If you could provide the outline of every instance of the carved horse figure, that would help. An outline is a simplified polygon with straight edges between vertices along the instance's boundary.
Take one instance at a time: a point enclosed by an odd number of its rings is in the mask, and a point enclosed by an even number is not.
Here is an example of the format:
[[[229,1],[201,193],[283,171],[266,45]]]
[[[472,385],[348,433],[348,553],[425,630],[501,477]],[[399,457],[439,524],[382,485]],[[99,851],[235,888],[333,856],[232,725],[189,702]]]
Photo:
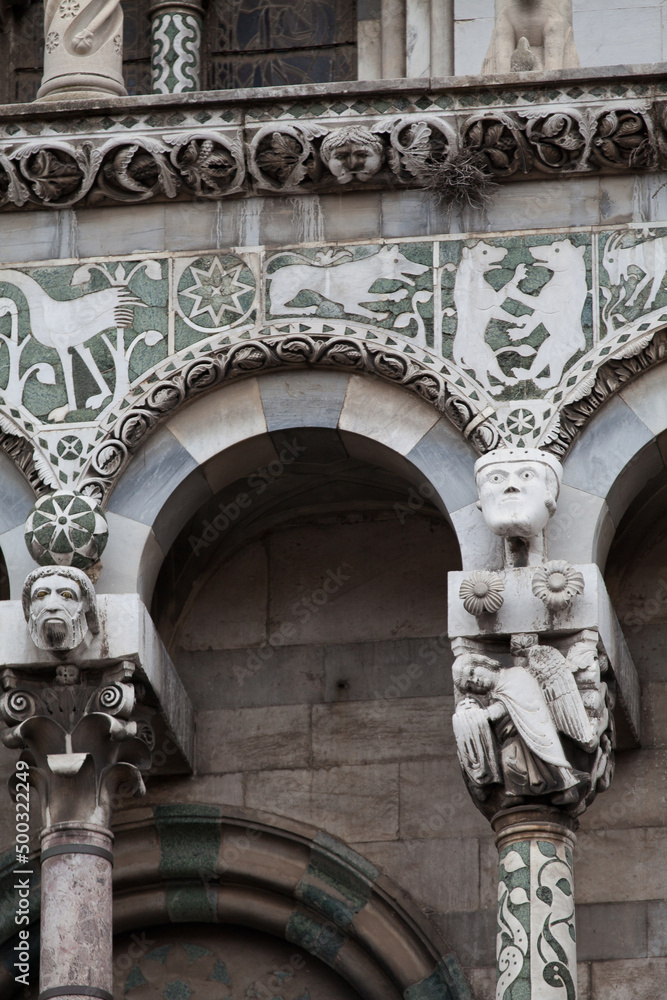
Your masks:
[[[133,307],[144,304],[125,287],[111,287],[67,300],[54,300],[34,278],[22,272],[8,269],[0,271],[0,282],[17,286],[23,293],[29,305],[31,333],[38,342],[56,351],[62,367],[67,395],[67,405],[48,415],[53,419],[77,408],[73,371],[73,359],[69,349],[76,351],[98,386],[100,392],[87,399],[86,406],[95,410],[112,391],[104,379],[86,342],[98,334],[112,327],[127,326]]]

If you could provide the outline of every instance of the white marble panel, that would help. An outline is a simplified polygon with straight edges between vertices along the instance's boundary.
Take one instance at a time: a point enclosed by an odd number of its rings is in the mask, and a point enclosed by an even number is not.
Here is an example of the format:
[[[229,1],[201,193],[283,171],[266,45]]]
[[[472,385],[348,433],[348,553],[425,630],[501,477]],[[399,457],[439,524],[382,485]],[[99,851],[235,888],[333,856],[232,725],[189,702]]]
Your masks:
[[[114,254],[126,254],[145,251],[161,251],[165,249],[165,205],[160,204],[136,206],[114,206],[114,208],[80,209],[76,211],[78,254],[83,257],[103,257]]]
[[[456,20],[455,27],[455,75],[479,75],[485,55],[489,45],[493,29],[493,16],[485,17],[468,18],[464,20]]]
[[[630,65],[658,62],[662,59],[662,30],[660,6],[647,4],[631,4],[626,1],[622,5],[602,3],[598,0],[593,8],[574,10],[573,23],[576,44],[582,66]]]
[[[596,225],[600,222],[599,209],[599,193],[600,183],[597,178],[583,178],[579,179],[526,181],[518,181],[502,186],[485,212],[485,231],[497,231],[538,228],[547,229],[573,226]]]
[[[493,18],[494,14],[494,0],[455,0],[455,4],[454,11],[456,20],[473,20],[483,18]]]
[[[430,0],[407,0],[406,5],[406,77],[413,78],[430,75]]]
[[[0,215],[0,263],[5,264],[21,263],[27,261],[76,256],[76,241],[72,234],[73,213],[69,211],[55,212],[51,210],[41,212],[14,212]]]
[[[21,523],[15,527],[0,534],[0,546],[6,562],[10,588],[10,598],[15,599],[20,598],[24,580],[29,573],[36,568],[34,562],[27,549],[24,538],[24,525]]]
[[[414,395],[410,395],[395,387],[360,376],[352,376],[349,385],[339,420],[339,428],[378,441],[405,456],[440,418],[438,411]]]
[[[620,395],[634,412],[651,431],[657,435],[667,429],[667,366],[661,365],[645,373],[621,390]]]
[[[138,593],[143,602],[149,607],[158,573],[164,559],[164,554],[150,526],[107,510],[106,515],[109,524],[110,538],[102,559],[103,569],[95,589],[99,594],[122,593]]]
[[[266,433],[267,427],[257,379],[252,379],[225,388],[204,397],[171,418],[168,425],[170,431],[195,459],[200,464],[242,440]]]

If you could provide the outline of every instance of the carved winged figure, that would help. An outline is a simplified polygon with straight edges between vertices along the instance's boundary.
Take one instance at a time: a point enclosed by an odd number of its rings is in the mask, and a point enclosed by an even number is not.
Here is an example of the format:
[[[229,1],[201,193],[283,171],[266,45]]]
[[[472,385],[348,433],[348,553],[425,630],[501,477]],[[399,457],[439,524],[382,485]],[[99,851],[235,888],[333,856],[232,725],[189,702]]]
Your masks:
[[[568,661],[558,650],[548,645],[539,645],[537,636],[533,634],[512,636],[511,650],[515,658],[539,683],[557,729],[568,736],[589,752],[596,749],[599,741],[598,736],[594,731]]]
[[[565,755],[556,724],[540,682],[529,670],[520,665],[502,669],[498,662],[480,654],[468,653],[458,656],[453,668],[455,684],[459,698],[453,720],[459,760],[477,798],[481,801],[489,794],[488,784],[503,784],[504,799],[501,807],[526,797],[550,795],[555,803],[568,804],[578,801],[581,784],[589,782],[589,776],[574,769]]]

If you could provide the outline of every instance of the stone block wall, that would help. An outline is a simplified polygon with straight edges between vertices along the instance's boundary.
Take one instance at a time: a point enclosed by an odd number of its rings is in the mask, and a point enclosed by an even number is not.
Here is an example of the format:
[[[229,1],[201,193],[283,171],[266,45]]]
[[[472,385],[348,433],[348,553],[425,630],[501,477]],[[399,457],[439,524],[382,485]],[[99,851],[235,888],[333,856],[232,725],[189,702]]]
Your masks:
[[[273,530],[211,572],[180,615],[172,653],[197,709],[198,770],[196,778],[152,782],[147,803],[206,801],[304,821],[338,836],[409,892],[437,925],[466,970],[477,999],[493,996],[497,854],[488,824],[473,806],[461,778],[451,727],[453,704],[448,643],[443,639],[446,572],[459,558],[448,527],[434,517],[417,514],[401,523],[393,511],[291,523]],[[644,684],[642,748],[619,753],[614,784],[583,817],[575,856],[580,997],[585,1000],[627,997],[630,982],[638,1000],[659,1000],[667,969],[667,883],[665,674],[654,655],[650,631],[635,633],[633,646]],[[309,599],[339,567],[348,578],[316,611]]]

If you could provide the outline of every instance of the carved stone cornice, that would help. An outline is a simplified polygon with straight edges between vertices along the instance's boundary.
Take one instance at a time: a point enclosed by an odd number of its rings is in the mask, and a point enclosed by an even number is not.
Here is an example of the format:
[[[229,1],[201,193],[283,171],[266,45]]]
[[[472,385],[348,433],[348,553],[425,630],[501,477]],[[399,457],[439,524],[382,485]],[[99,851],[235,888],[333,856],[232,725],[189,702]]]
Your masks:
[[[359,82],[201,94],[192,102],[181,96],[155,95],[98,102],[68,102],[45,111],[33,105],[0,108],[0,205],[10,209],[142,202],[179,198],[219,199],[242,195],[265,195],[422,186],[437,168],[464,148],[479,153],[490,174],[500,180],[658,169],[667,163],[667,126],[664,78],[652,68],[638,68],[637,74],[562,71],[527,80],[525,74],[455,80],[415,80]],[[343,129],[361,149],[375,148],[370,169],[337,170],[330,160],[330,139],[339,140]]]

